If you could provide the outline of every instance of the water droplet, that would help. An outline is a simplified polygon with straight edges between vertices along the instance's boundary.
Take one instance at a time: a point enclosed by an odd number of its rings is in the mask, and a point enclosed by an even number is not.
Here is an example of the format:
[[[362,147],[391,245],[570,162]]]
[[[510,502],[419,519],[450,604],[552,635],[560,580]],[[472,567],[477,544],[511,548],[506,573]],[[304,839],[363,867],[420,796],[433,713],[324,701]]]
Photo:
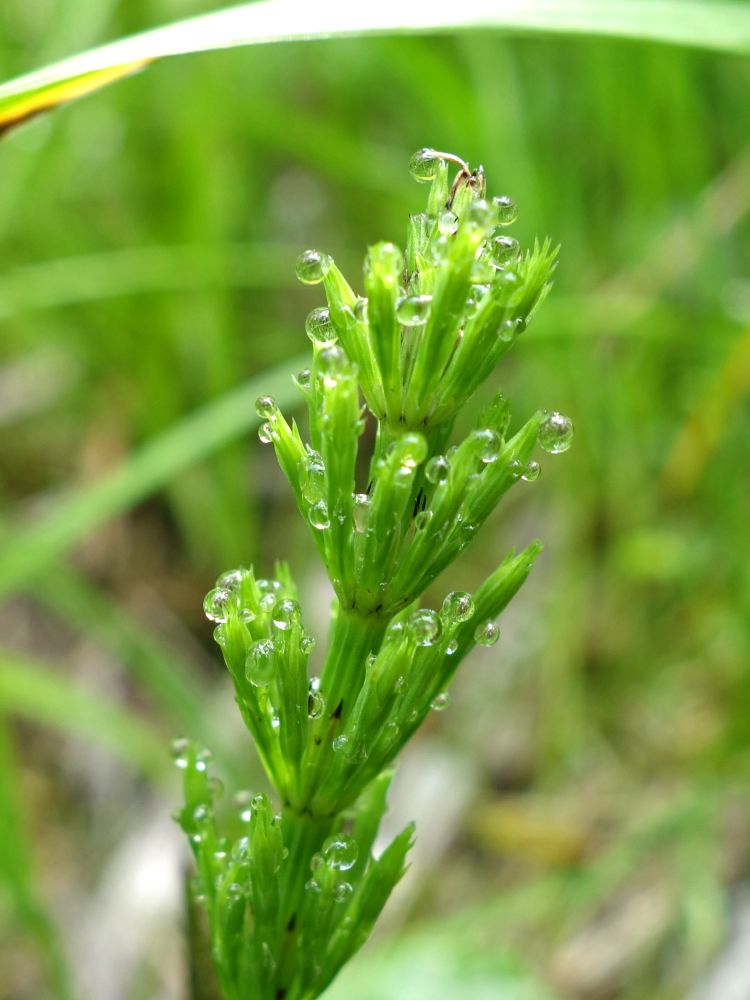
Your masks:
[[[414,519],[415,529],[418,531],[423,531],[428,527],[433,518],[433,512],[430,510],[422,510],[417,513]]]
[[[365,665],[366,671],[371,671],[375,664],[377,659],[377,654],[374,652],[370,652],[367,656],[365,660]]]
[[[492,267],[499,269],[504,269],[509,263],[517,258],[520,250],[520,246],[517,240],[511,237],[502,235],[493,237],[489,243],[488,250],[488,260]]]
[[[447,645],[445,651],[447,655],[453,655],[458,648],[458,644],[457,640],[453,639]]]
[[[401,298],[396,305],[396,315],[399,322],[405,326],[411,327],[421,325],[425,323],[428,317],[432,300],[432,296],[428,295],[414,295]]]
[[[245,673],[248,681],[257,687],[267,686],[273,679],[275,672],[275,648],[272,639],[264,639],[254,643],[248,652],[245,663]]]
[[[442,692],[435,697],[431,702],[430,706],[433,711],[442,711],[446,709],[450,702],[450,696],[448,692]]]
[[[204,824],[208,822],[210,818],[209,810],[205,804],[199,804],[193,809],[192,816],[192,821],[197,824]]]
[[[438,152],[433,149],[427,148],[419,149],[412,157],[409,166],[409,170],[414,179],[421,183],[432,181],[436,176],[441,162],[442,162]]]
[[[278,408],[273,397],[269,395],[262,395],[257,398],[255,404],[256,414],[263,420],[273,421],[277,418],[278,412]]]
[[[363,323],[367,322],[368,316],[367,311],[368,301],[366,297],[359,296],[355,302],[352,311],[354,316],[358,321]]]
[[[449,209],[439,214],[437,222],[438,228],[441,235],[448,236],[454,235],[457,231],[459,223],[458,216]]]
[[[244,891],[242,886],[236,882],[232,882],[227,885],[225,891],[227,896],[230,901],[236,901],[240,899],[244,896]]]
[[[272,614],[272,624],[280,630],[284,631],[289,629],[301,622],[301,613],[299,604],[295,601],[290,599],[283,599],[275,604]]]
[[[498,332],[498,338],[505,343],[511,343],[525,328],[525,321],[521,316],[514,319],[506,319],[501,325]]]
[[[218,624],[213,631],[213,636],[214,640],[220,647],[224,648],[227,643],[227,635],[223,624]]]
[[[368,273],[376,269],[380,271],[387,282],[392,285],[394,272],[398,274],[403,270],[404,264],[403,254],[400,248],[391,242],[385,241],[373,245],[368,248],[367,256],[365,262],[365,272]]]
[[[411,630],[418,645],[424,646],[432,645],[439,637],[441,632],[441,624],[439,615],[433,609],[418,609],[409,616],[408,625]]]
[[[427,463],[424,470],[425,477],[431,484],[438,484],[446,482],[448,478],[450,470],[450,465],[445,456],[437,455],[430,459]]]
[[[346,871],[352,868],[356,862],[358,855],[358,845],[354,838],[345,834],[335,834],[327,839],[323,845],[322,852],[325,863],[332,868],[339,871]]]
[[[343,734],[336,737],[332,742],[332,748],[335,753],[346,753],[349,746],[349,738]]]
[[[521,476],[524,481],[533,482],[537,480],[541,473],[541,467],[539,463],[533,460],[527,464],[527,465]]]
[[[355,530],[363,533],[366,529],[371,507],[371,499],[368,494],[363,493],[353,494],[353,515]]]
[[[305,890],[312,893],[317,895],[321,893],[322,888],[319,882],[315,879],[309,879],[305,884]]]
[[[203,603],[203,608],[206,618],[217,623],[225,623],[235,603],[235,597],[230,591],[224,588],[213,588],[206,596]]]
[[[318,530],[326,530],[330,525],[330,521],[327,504],[322,500],[312,505],[308,513],[308,519],[312,527]]]
[[[474,639],[477,644],[487,647],[494,645],[499,640],[500,631],[498,626],[494,621],[488,620],[477,626],[474,633]]]
[[[310,340],[315,343],[322,344],[333,343],[336,339],[337,335],[333,324],[330,318],[330,310],[326,307],[317,307],[310,312],[305,321],[305,330]]]
[[[231,858],[235,861],[240,862],[246,861],[250,855],[250,848],[249,839],[246,835],[237,839],[233,844],[230,853]]]
[[[508,195],[494,197],[492,201],[497,210],[497,224],[500,226],[507,226],[513,223],[517,219],[518,211],[515,201]]]
[[[185,737],[178,737],[172,741],[170,749],[171,755],[176,766],[181,769],[186,769],[188,761],[187,756],[190,746],[190,741]]]
[[[513,459],[508,465],[508,473],[513,479],[518,480],[523,475],[524,467],[518,459]]]
[[[466,592],[455,591],[449,593],[445,598],[442,605],[440,615],[444,622],[449,625],[464,622],[470,619],[474,613],[475,608],[473,600],[470,594]]]
[[[274,715],[271,720],[271,727],[274,732],[278,732],[281,724],[279,716]]]
[[[423,435],[416,433],[408,433],[402,437],[392,446],[402,467],[410,471],[415,469],[426,457],[428,448],[426,440]]]
[[[339,346],[334,344],[329,344],[322,349],[318,355],[316,360],[318,372],[324,376],[324,384],[331,389],[336,383],[335,379],[340,376],[345,362],[345,354]]]
[[[306,655],[310,654],[315,646],[316,641],[314,636],[307,634],[301,637],[300,642],[300,648],[302,653]]]
[[[325,467],[319,453],[310,450],[307,461],[302,463],[301,476],[303,497],[310,503],[315,503],[323,498],[325,491]]]
[[[476,307],[483,301],[490,289],[490,285],[483,282],[478,282],[473,284],[471,293],[467,301],[467,308]]]
[[[258,437],[262,444],[271,444],[277,436],[278,436],[270,422],[264,422],[258,429]]]
[[[501,447],[501,441],[499,437],[494,431],[489,428],[483,428],[472,432],[472,438],[478,447],[478,456],[484,464],[488,464],[494,462],[498,457]]]
[[[212,800],[215,801],[219,800],[223,794],[224,790],[224,783],[217,777],[211,777],[208,781],[208,786],[209,794]]]
[[[309,248],[298,257],[295,270],[298,279],[305,284],[317,284],[323,281],[333,263],[333,259],[326,253]]]
[[[305,368],[292,377],[294,382],[299,389],[305,392],[311,387],[312,379],[310,368]]]
[[[248,571],[241,568],[237,568],[225,572],[220,575],[216,582],[216,587],[222,589],[234,592],[239,590],[243,581],[248,575]]]
[[[566,451],[571,445],[574,429],[572,422],[569,418],[558,412],[553,412],[545,417],[538,431],[538,441],[543,450],[551,454],[557,454]]]
[[[384,735],[387,743],[393,742],[400,735],[400,729],[399,725],[395,720],[391,720],[384,726]]]
[[[309,681],[307,710],[309,719],[318,719],[324,714],[326,706],[325,698],[320,691],[320,678],[314,677]]]
[[[353,889],[351,884],[345,881],[343,881],[336,884],[333,890],[333,897],[335,902],[342,902],[349,898],[353,894]]]

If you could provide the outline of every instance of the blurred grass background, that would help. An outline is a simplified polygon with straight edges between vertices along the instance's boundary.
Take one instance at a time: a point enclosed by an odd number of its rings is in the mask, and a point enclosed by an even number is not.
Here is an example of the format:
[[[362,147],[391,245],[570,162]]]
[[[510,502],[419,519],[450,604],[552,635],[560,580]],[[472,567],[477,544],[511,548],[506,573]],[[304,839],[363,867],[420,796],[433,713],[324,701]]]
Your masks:
[[[165,747],[183,731],[210,742],[227,783],[236,787],[261,781],[199,605],[216,574],[233,565],[288,557],[301,581],[308,615],[322,645],[327,599],[310,544],[272,459],[254,440],[252,400],[263,388],[294,401],[285,379],[306,343],[302,323],[318,294],[294,281],[293,260],[308,245],[331,251],[357,285],[364,247],[380,238],[404,241],[406,216],[424,200],[406,168],[412,150],[429,144],[485,164],[491,190],[517,199],[521,241],[548,234],[563,245],[555,290],[490,388],[503,387],[519,419],[542,405],[568,412],[578,428],[574,448],[502,508],[482,542],[434,592],[474,587],[510,547],[540,535],[547,551],[504,624],[502,643],[465,666],[448,711],[434,718],[403,763],[393,802],[394,821],[416,814],[420,841],[412,872],[382,929],[329,996],[605,1000],[741,1000],[750,996],[748,962],[734,959],[738,937],[750,949],[749,845],[750,491],[750,164],[747,60],[629,42],[508,38],[490,32],[440,38],[352,40],[232,51],[172,61],[11,134],[0,146],[0,594],[0,959],[3,997],[182,998],[187,992],[179,882],[181,845],[167,818],[177,793]],[[166,0],[8,0],[0,14],[0,65],[3,79],[106,38],[211,9],[212,3]]]

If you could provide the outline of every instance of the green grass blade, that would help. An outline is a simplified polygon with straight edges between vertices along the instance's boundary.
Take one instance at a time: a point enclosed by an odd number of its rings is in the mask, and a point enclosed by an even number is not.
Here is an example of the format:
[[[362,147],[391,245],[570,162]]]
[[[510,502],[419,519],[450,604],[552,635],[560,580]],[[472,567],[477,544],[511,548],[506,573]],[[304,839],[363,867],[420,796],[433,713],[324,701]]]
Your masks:
[[[0,650],[0,714],[17,714],[76,736],[88,737],[107,747],[125,762],[135,767],[152,780],[161,781],[170,773],[169,762],[163,737],[147,724],[126,709],[106,700],[98,693],[88,691],[52,666],[31,661],[11,651]]]
[[[252,403],[259,394],[269,392],[275,396],[280,406],[288,406],[297,399],[297,392],[290,378],[290,371],[303,366],[306,356],[291,360],[248,381],[229,393],[191,414],[144,446],[123,464],[95,484],[76,491],[36,523],[16,532],[6,541],[0,554],[0,597],[27,583],[96,527],[126,510],[164,486],[175,476],[257,425],[259,421]]]
[[[547,0],[509,0],[501,5],[495,0],[466,0],[461,4],[407,4],[393,0],[363,0],[359,3],[345,5],[336,0],[318,0],[314,4],[292,0],[259,0],[200,16],[104,45],[19,78],[0,87],[0,131],[40,112],[84,95],[167,56],[253,44],[360,35],[429,33],[482,28],[527,33],[591,35],[637,39],[744,54],[750,53],[750,8],[741,2],[705,2],[701,0]]]

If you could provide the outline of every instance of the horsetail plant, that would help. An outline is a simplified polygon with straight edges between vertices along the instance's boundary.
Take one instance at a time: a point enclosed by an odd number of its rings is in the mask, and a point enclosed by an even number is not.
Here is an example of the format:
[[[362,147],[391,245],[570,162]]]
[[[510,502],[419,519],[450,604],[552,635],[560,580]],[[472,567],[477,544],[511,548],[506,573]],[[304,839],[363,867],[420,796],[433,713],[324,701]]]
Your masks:
[[[195,894],[207,909],[215,968],[226,1000],[307,1000],[320,994],[366,938],[404,868],[414,832],[410,825],[376,858],[372,854],[395,758],[429,713],[447,704],[446,690],[459,664],[475,645],[492,646],[500,634],[495,620],[521,586],[542,546],[537,542],[505,559],[474,594],[449,592],[439,611],[419,607],[420,596],[471,541],[504,494],[519,480],[535,481],[541,469],[532,456],[536,443],[551,454],[568,449],[572,423],[559,413],[538,412],[511,436],[508,402],[496,394],[464,441],[448,445],[455,417],[519,336],[548,291],[557,253],[547,241],[524,253],[504,229],[516,219],[516,206],[509,197],[486,198],[484,172],[449,154],[421,149],[410,162],[415,179],[430,184],[426,211],[410,217],[405,253],[389,242],[370,246],[364,265],[364,297],[356,294],[328,254],[308,249],[297,261],[297,277],[306,284],[323,284],[328,303],[309,314],[305,327],[314,347],[311,367],[294,377],[308,408],[309,443],[268,396],[257,400],[261,441],[272,445],[335,590],[328,648],[320,678],[307,676],[313,638],[306,632],[294,583],[286,566],[278,564],[275,579],[257,578],[250,568],[224,573],[203,603],[234,684],[239,709],[281,805],[278,814],[267,795],[235,795],[234,827],[220,834],[214,813],[217,782],[207,772],[208,751],[185,739],[174,742],[175,763],[183,770],[185,805],[177,816],[196,858]],[[359,443],[370,413],[377,426],[367,474],[357,483]]]

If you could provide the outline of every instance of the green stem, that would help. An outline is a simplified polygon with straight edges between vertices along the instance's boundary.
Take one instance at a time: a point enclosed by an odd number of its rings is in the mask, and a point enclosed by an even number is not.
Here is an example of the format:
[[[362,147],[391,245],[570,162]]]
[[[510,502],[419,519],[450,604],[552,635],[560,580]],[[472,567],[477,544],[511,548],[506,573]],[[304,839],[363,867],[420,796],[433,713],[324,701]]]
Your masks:
[[[339,609],[332,625],[328,651],[322,674],[321,689],[326,699],[326,711],[313,727],[310,741],[303,760],[303,808],[309,808],[327,764],[331,762],[333,741],[343,730],[348,715],[365,678],[365,662],[369,654],[379,648],[388,622],[376,616],[364,616],[355,611]]]

